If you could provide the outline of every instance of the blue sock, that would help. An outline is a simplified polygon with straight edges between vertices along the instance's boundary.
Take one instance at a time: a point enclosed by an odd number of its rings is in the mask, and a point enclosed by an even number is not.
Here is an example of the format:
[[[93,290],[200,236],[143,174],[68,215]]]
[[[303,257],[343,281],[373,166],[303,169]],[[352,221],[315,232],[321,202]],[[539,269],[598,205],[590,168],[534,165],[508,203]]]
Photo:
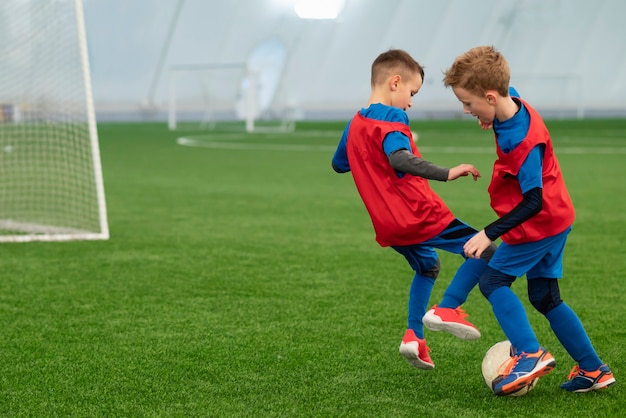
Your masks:
[[[540,346],[528,319],[526,312],[520,300],[517,296],[509,287],[503,286],[492,292],[489,298],[494,314],[507,338],[516,349],[518,353],[525,352],[532,353],[537,351]]]
[[[466,259],[464,263],[460,266],[451,282],[447,288],[441,301],[438,306],[445,308],[456,308],[460,306],[466,301],[468,296],[471,291],[478,283],[480,277],[487,267],[487,263],[480,259]]]
[[[417,274],[415,274],[410,289],[408,307],[408,328],[413,330],[418,338],[423,339],[424,335],[422,319],[427,309],[435,279]]]
[[[552,329],[562,345],[570,355],[578,364],[580,368],[586,371],[593,371],[598,369],[603,364],[592,345],[590,340],[579,318],[571,308],[563,302],[545,315],[549,321]]]

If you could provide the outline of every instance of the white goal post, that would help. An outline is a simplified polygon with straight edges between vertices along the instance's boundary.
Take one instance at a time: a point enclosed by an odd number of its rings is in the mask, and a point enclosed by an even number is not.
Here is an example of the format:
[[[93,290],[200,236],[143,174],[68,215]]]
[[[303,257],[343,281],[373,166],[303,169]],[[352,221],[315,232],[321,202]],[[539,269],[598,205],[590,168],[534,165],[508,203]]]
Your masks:
[[[73,240],[108,239],[109,235],[101,164],[93,102],[82,4],[82,0],[12,0],[0,2],[0,120],[0,242],[54,241]]]
[[[249,72],[245,63],[226,63],[209,65],[180,65],[169,67],[169,98],[168,127],[172,130],[177,129],[181,123],[196,123],[202,128],[212,128],[220,120],[245,120],[245,130],[249,132],[254,131],[254,121],[256,112],[254,95],[256,90],[254,73]]]
[[[169,68],[168,75],[169,90],[168,123],[169,130],[200,129],[213,129],[244,130],[248,132],[292,132],[295,128],[295,119],[292,110],[283,110],[273,113],[263,107],[261,102],[266,92],[260,74],[252,70],[247,63],[218,63],[201,65],[174,65]]]

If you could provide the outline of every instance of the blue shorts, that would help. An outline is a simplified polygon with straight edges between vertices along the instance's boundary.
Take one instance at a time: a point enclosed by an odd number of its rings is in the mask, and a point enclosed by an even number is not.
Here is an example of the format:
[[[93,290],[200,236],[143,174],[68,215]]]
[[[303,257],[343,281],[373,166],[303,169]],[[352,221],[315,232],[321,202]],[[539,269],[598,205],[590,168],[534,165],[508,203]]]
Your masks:
[[[503,243],[500,244],[497,250],[489,262],[489,267],[506,274],[517,277],[520,277],[526,274],[527,279],[542,278],[562,278],[563,274],[563,265],[562,261],[566,240],[572,228],[571,225],[567,230],[554,236],[543,239],[539,241],[514,245]]]
[[[439,259],[436,249],[444,250],[454,254],[458,254],[466,258],[463,249],[464,244],[479,231],[460,220],[455,219],[438,235],[431,239],[418,244],[406,246],[393,246],[392,248],[401,254],[404,255],[414,271],[421,274],[433,268]]]

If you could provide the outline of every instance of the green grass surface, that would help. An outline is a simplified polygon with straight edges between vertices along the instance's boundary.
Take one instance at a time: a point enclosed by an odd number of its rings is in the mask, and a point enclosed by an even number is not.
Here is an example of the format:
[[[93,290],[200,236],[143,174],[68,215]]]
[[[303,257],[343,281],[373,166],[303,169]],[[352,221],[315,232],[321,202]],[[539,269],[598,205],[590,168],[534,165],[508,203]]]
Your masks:
[[[520,398],[496,398],[483,383],[480,371],[482,356],[492,344],[504,338],[485,299],[474,290],[465,306],[484,337],[466,343],[446,334],[426,332],[436,369],[427,372],[411,368],[397,351],[406,325],[406,303],[412,273],[402,257],[375,244],[372,227],[349,175],[336,175],[329,166],[343,123],[301,123],[294,134],[259,134],[168,132],[164,124],[101,124],[99,128],[111,238],[104,242],[0,244],[0,318],[3,324],[0,345],[0,416],[15,417],[252,417],[599,417],[622,416],[626,409],[624,308],[626,217],[626,120],[591,120],[587,121],[547,121],[578,214],[566,251],[562,297],[580,316],[600,356],[611,366],[619,383],[600,393],[570,394],[558,389],[574,364],[552,334],[545,319],[529,307],[523,279],[512,286],[522,298],[541,343],[553,352],[558,363],[554,372],[542,378],[532,393]],[[473,121],[416,121],[422,155],[440,165],[474,163],[484,175],[476,184],[468,178],[433,185],[457,216],[479,228],[494,220],[486,190],[494,157],[492,133],[481,131]],[[461,259],[442,252],[442,269],[431,300],[437,303]],[[187,137],[195,146],[178,145],[176,138]]]

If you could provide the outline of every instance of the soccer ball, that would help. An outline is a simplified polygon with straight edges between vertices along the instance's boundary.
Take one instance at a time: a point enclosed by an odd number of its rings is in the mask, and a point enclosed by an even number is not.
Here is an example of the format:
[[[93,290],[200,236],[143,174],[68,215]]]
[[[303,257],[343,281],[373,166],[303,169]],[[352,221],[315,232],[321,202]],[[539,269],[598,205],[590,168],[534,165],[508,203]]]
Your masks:
[[[496,378],[505,370],[508,364],[512,361],[511,350],[511,343],[507,340],[494,344],[486,353],[482,362],[482,373],[484,381],[489,389],[493,391],[492,382]],[[538,380],[538,378],[536,378],[527,386],[514,393],[510,394],[510,396],[524,396],[534,387]]]

